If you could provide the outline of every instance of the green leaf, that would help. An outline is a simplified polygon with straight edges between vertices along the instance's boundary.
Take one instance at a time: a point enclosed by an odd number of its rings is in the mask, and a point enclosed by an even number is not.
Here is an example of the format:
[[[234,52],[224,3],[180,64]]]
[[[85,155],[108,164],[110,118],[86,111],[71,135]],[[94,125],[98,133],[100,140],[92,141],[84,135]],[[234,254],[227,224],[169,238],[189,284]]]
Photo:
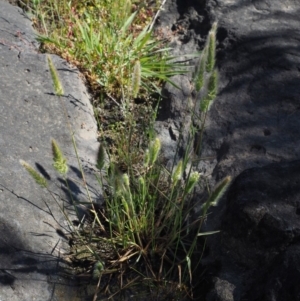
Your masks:
[[[134,12],[126,21],[122,27],[121,29],[121,33],[124,34],[127,30],[133,21],[137,13],[138,12]]]
[[[198,232],[197,236],[203,236],[212,235],[220,232],[220,230],[216,231],[211,231],[199,233]]]

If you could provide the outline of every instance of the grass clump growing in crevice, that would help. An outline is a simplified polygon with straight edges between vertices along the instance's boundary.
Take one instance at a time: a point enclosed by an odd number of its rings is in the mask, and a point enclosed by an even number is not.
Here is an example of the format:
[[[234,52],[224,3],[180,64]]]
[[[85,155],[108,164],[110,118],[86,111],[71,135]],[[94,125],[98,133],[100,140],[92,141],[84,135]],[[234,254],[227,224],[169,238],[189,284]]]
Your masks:
[[[195,187],[205,179],[196,169],[197,165],[188,154],[194,146],[194,139],[196,132],[201,131],[200,139],[195,148],[195,152],[200,155],[201,151],[202,136],[208,111],[217,94],[217,71],[215,67],[215,47],[216,25],[214,25],[209,35],[209,40],[202,54],[200,66],[194,78],[197,97],[192,114],[193,123],[190,129],[188,145],[183,158],[174,158],[173,170],[167,170],[160,161],[161,141],[149,130],[149,144],[146,149],[136,144],[134,118],[130,110],[131,101],[139,92],[141,74],[139,60],[134,65],[128,96],[123,98],[124,119],[130,126],[118,136],[120,140],[113,154],[107,149],[104,140],[100,145],[97,157],[97,178],[104,194],[105,202],[103,208],[96,208],[89,198],[86,203],[90,203],[90,216],[84,224],[80,222],[73,234],[73,247],[72,261],[77,262],[84,262],[98,281],[94,301],[107,284],[101,286],[101,281],[105,275],[118,275],[120,288],[116,290],[111,289],[111,296],[137,283],[146,283],[150,287],[157,283],[162,286],[176,284],[176,290],[192,296],[193,273],[200,260],[202,250],[198,242],[198,237],[214,233],[202,233],[201,228],[210,206],[215,206],[228,187],[231,180],[228,176],[212,190],[197,217],[191,218],[194,209],[193,194]],[[66,178],[68,170],[66,160],[54,139],[52,145],[54,168]],[[40,186],[47,187],[47,181],[25,162],[20,162]],[[53,64],[48,60],[53,79],[56,95],[60,96],[63,90]],[[123,158],[127,168],[122,169],[117,158]],[[71,228],[74,229],[67,215],[62,208]]]
[[[227,188],[230,178],[223,180],[212,193],[202,209],[201,215],[194,220],[189,219],[193,208],[192,198],[194,189],[201,179],[201,174],[191,168],[196,165],[190,159],[187,151],[184,157],[175,164],[178,158],[174,158],[174,170],[167,170],[159,161],[160,141],[151,132],[151,125],[146,126],[149,133],[145,135],[145,128],[141,129],[136,117],[140,114],[133,100],[141,98],[145,104],[154,90],[158,90],[161,81],[170,81],[169,76],[184,72],[182,66],[173,63],[174,58],[168,54],[169,49],[160,41],[154,38],[148,26],[150,19],[144,15],[147,6],[137,6],[135,1],[103,1],[97,0],[84,2],[51,0],[44,2],[34,0],[32,6],[36,19],[36,23],[42,32],[40,39],[46,50],[57,53],[80,67],[90,82],[92,89],[101,90],[105,96],[103,100],[115,103],[121,118],[111,128],[114,143],[109,146],[103,140],[99,149],[97,166],[100,171],[97,175],[105,195],[105,207],[99,211],[92,207],[91,211],[93,218],[89,226],[81,225],[75,234],[78,244],[84,245],[93,265],[93,275],[99,279],[98,284],[99,289],[102,275],[114,273],[123,273],[125,269],[135,271],[139,281],[151,278],[157,281],[177,281],[181,288],[192,281],[193,269],[193,255],[197,251],[197,237],[201,235],[201,227],[210,206],[214,205]],[[195,77],[195,89],[200,99],[193,113],[194,126],[190,129],[191,138],[197,131],[201,133],[196,149],[196,154],[201,154],[201,143],[207,113],[217,94],[217,72],[215,68],[215,37],[216,25],[214,25],[203,53],[199,69]],[[53,148],[54,156],[54,167],[66,175],[67,171],[65,158],[60,158],[59,148],[56,144]],[[49,64],[54,83],[57,96],[63,95],[63,89],[50,59]],[[146,103],[144,115],[149,119],[143,122],[154,122],[156,112]],[[25,162],[21,163],[40,185],[47,185]],[[99,244],[110,250],[111,257],[107,258],[101,252]],[[99,115],[99,123],[101,128],[103,115]],[[101,133],[103,137],[108,134],[107,130]],[[192,148],[192,138],[188,150]]]

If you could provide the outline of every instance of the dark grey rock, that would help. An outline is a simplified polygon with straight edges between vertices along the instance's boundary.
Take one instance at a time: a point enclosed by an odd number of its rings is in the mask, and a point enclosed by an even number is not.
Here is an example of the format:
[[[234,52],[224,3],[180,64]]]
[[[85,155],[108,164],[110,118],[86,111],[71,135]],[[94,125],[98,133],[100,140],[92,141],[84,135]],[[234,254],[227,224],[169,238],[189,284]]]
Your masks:
[[[240,174],[231,186],[226,198],[226,209],[218,223],[211,221],[209,226],[215,225],[222,233],[208,237],[209,255],[202,264],[210,266],[218,265],[217,279],[213,289],[209,294],[207,300],[228,300],[227,287],[234,287],[232,300],[274,300],[278,301],[291,300],[299,300],[300,292],[298,283],[300,268],[299,254],[300,242],[300,232],[299,207],[300,187],[299,183],[300,173],[300,160],[287,163],[274,163],[265,167],[248,169]],[[228,283],[223,290],[218,290],[219,284],[223,282]]]
[[[17,7],[12,7],[9,3],[2,0],[1,3],[1,46],[7,46],[14,50],[23,52],[27,50],[33,52],[31,51],[35,51],[38,44],[35,38],[36,35],[32,29],[30,18],[25,14],[21,8]]]
[[[175,49],[173,53],[182,57],[202,48],[207,34],[214,20],[218,22],[218,38],[217,61],[220,77],[219,94],[208,116],[207,125],[203,146],[203,156],[215,158],[206,163],[206,174],[213,174],[213,179],[218,180],[227,175],[235,176],[245,169],[271,163],[297,159],[300,155],[299,123],[300,117],[298,101],[300,69],[299,48],[299,4],[294,1],[283,2],[279,1],[258,1],[247,3],[240,1],[167,1],[166,8],[160,13],[160,24],[164,27],[169,26],[163,31]],[[192,83],[191,74],[174,78],[175,83],[181,88],[182,92],[174,92],[174,88],[167,83],[164,93],[166,97],[162,103],[159,130],[164,119],[167,124],[179,124],[185,111],[192,92]],[[171,111],[164,110],[167,106]],[[196,64],[194,60],[191,65]]]
[[[180,89],[168,83],[163,91],[165,98],[172,101],[163,101],[160,110],[157,120],[155,123],[155,128],[159,136],[162,143],[162,148],[165,162],[167,162],[167,166],[172,166],[175,156],[175,161],[182,157],[187,146],[189,135],[189,131],[191,124],[191,119],[190,112],[192,107],[191,94],[190,82],[186,76],[177,75],[173,79],[180,88]],[[184,99],[185,103],[182,103]]]
[[[174,155],[176,155],[175,162],[179,160],[185,153],[190,145],[194,146],[198,145],[199,139],[198,134],[191,138],[190,129],[192,122],[192,113],[195,106],[199,108],[199,97],[196,97],[193,86],[193,76],[199,62],[200,53],[199,50],[203,48],[208,32],[211,28],[212,22],[208,15],[204,1],[178,1],[172,0],[166,2],[164,8],[160,13],[157,26],[157,31],[169,40],[172,53],[178,61],[184,62],[189,72],[183,75],[177,75],[171,78],[176,87],[168,82],[164,87],[162,93],[164,97],[162,101],[155,127],[156,131],[162,142],[162,152],[164,159],[168,166],[172,166],[174,159]],[[202,160],[198,165],[199,170],[208,177],[212,174],[217,162],[215,155],[210,147],[205,147],[202,152],[202,156],[210,159]],[[190,157],[195,158],[193,151],[188,151]]]
[[[297,285],[297,280],[300,276],[300,250],[299,243],[296,245],[292,245],[284,252],[279,256],[271,270],[270,276],[268,278],[264,292],[263,296],[265,300],[300,300],[300,291],[298,283]],[[263,286],[257,287],[263,291]],[[256,290],[255,295],[255,298],[258,294]]]
[[[233,301],[235,300],[234,295],[235,286],[231,283],[227,281],[216,277],[214,280],[214,288],[208,295],[206,299],[208,301],[220,301],[218,300],[227,301]]]
[[[57,228],[67,234],[68,224],[58,204],[69,214],[71,219],[77,219],[73,209],[76,203],[88,200],[81,176],[72,141],[72,133],[76,141],[78,154],[85,173],[93,201],[99,201],[101,191],[92,171],[94,166],[97,148],[97,127],[87,92],[78,70],[56,56],[51,56],[60,76],[64,89],[64,94],[60,99],[54,95],[53,86],[46,55],[38,53],[35,37],[30,21],[20,9],[0,0],[0,169],[0,300],[78,300],[74,282],[64,277],[67,271],[62,259],[64,253],[68,252],[68,244],[57,232]],[[67,176],[67,180],[71,194],[64,179],[55,172],[52,165],[51,138],[56,139],[68,160],[70,171]],[[58,203],[55,202],[48,192],[38,187],[20,164],[19,159],[23,159],[51,179],[50,188]]]
[[[213,22],[218,21],[218,39],[217,62],[220,75],[219,94],[208,116],[202,156],[211,158],[200,163],[199,169],[210,177],[212,184],[227,175],[238,176],[227,196],[213,212],[214,220],[210,218],[205,226],[207,230],[222,229],[221,235],[208,237],[208,255],[202,263],[209,271],[207,278],[211,286],[206,297],[208,301],[243,300],[299,300],[299,290],[297,284],[299,277],[299,192],[298,188],[299,166],[300,153],[299,118],[300,22],[299,16],[300,6],[297,1],[258,0],[249,2],[232,0],[171,0],[166,3],[157,23],[163,35],[169,39],[176,55],[186,61],[186,55],[202,49],[207,34]],[[0,82],[1,93],[0,122],[0,182],[3,187],[0,206],[1,230],[5,241],[9,240],[13,246],[8,248],[4,242],[0,247],[1,263],[6,263],[7,270],[2,264],[0,278],[2,298],[12,300],[32,300],[39,292],[46,300],[55,286],[35,284],[32,291],[24,281],[24,267],[34,266],[27,275],[31,282],[33,273],[38,280],[48,281],[47,274],[54,274],[54,266],[39,257],[36,253],[49,254],[48,242],[52,247],[57,238],[55,231],[47,236],[29,236],[38,228],[40,233],[45,233],[49,230],[41,220],[49,221],[53,219],[43,211],[48,209],[41,200],[41,193],[48,202],[51,209],[62,224],[64,220],[55,204],[35,186],[18,163],[19,158],[42,165],[56,182],[61,183],[52,171],[49,144],[50,137],[56,138],[69,156],[75,178],[78,173],[75,163],[73,149],[62,108],[57,98],[53,96],[53,90],[45,56],[37,53],[35,49],[36,45],[29,21],[17,8],[12,8],[0,0],[0,48],[2,76]],[[180,129],[184,135],[179,151],[179,157],[184,153],[188,139],[187,135],[191,119],[189,108],[193,105],[192,68],[191,73],[173,78],[180,91],[168,84],[164,88],[164,98],[155,127],[163,142],[165,161],[171,163],[176,153]],[[64,100],[69,115],[76,110],[77,118],[70,118],[79,141],[80,156],[86,161],[92,162],[97,144],[95,140],[95,125],[87,103],[80,103],[86,97],[78,83],[77,72],[57,57],[52,57],[66,88]],[[75,182],[69,179],[75,199],[86,199],[83,191]],[[24,249],[34,253],[33,259],[19,250]],[[98,186],[91,183],[96,199]],[[91,131],[85,124],[87,116],[91,123]],[[196,66],[198,60],[191,60],[190,67]],[[22,202],[34,204],[29,210]],[[63,191],[56,189],[57,194],[65,195]]]
[[[216,177],[220,178],[227,174],[236,175],[247,168],[264,165],[270,163],[299,159],[300,153],[299,119],[300,115],[298,97],[300,90],[299,82],[300,76],[299,72],[300,62],[299,51],[300,47],[299,40],[300,34],[298,29],[300,24],[298,16],[300,8],[299,3],[292,1],[254,1],[250,3],[246,3],[235,1],[223,1],[217,2],[209,1],[208,5],[212,17],[218,20],[219,26],[219,45],[218,62],[221,78],[219,96],[211,110],[210,119],[211,124],[207,132],[207,139],[219,142],[214,146],[216,153],[220,152],[223,144],[228,145],[228,149],[220,158],[214,172]]]
[[[256,300],[299,300],[300,296],[297,282],[299,270],[298,246],[299,240],[298,202],[299,194],[299,163],[300,155],[300,112],[299,107],[300,83],[300,21],[299,17],[300,5],[298,1],[270,1],[266,0],[248,1],[224,0],[190,1],[167,1],[166,8],[160,15],[160,25],[169,27],[162,31],[175,49],[174,53],[182,57],[202,48],[209,29],[214,21],[218,22],[217,64],[219,72],[219,93],[208,115],[206,131],[204,136],[202,157],[210,157],[199,165],[199,169],[209,178],[212,185],[225,176],[238,177],[230,190],[227,198],[223,199],[219,207],[213,209],[204,230],[223,230],[219,236],[209,238],[207,245],[209,255],[203,263],[208,269],[207,279],[210,279],[210,286],[201,289],[208,290],[207,300]],[[173,87],[167,84],[164,90],[165,98],[162,103],[157,125],[158,134],[163,137],[168,160],[175,151],[176,143],[173,133],[178,133],[181,125],[187,125],[186,106],[192,95],[192,73],[174,78],[181,91],[175,93]],[[186,146],[183,142],[182,154]],[[191,65],[198,63],[192,60]]]

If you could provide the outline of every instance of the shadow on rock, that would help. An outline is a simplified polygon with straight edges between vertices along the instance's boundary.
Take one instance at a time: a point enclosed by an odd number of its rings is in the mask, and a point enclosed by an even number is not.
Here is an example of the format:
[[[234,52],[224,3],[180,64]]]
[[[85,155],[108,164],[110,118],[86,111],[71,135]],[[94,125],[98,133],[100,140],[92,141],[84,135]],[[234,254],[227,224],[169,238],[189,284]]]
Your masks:
[[[267,300],[283,301],[299,299],[300,293],[298,280],[300,276],[300,223],[299,219],[300,175],[300,160],[286,163],[276,163],[260,168],[253,168],[245,171],[238,176],[229,191],[226,200],[226,208],[221,217],[218,227],[222,233],[208,238],[209,255],[205,260],[207,266],[214,267],[214,274],[210,277],[214,287],[208,295],[206,300],[210,301],[215,300],[225,301],[230,300]]]

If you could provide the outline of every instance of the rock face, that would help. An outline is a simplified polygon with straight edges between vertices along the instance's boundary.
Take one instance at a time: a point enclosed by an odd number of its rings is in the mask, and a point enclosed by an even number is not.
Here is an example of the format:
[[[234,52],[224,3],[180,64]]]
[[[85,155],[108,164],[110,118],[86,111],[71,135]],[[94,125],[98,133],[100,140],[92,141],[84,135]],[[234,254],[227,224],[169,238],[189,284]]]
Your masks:
[[[254,168],[246,170],[239,175],[231,186],[226,199],[226,208],[221,223],[217,226],[223,231],[214,237],[209,237],[209,258],[212,262],[207,266],[215,266],[218,275],[213,278],[214,288],[208,295],[207,300],[274,300],[278,301],[291,300],[300,300],[300,289],[299,285],[300,269],[300,204],[299,200],[300,194],[300,160],[286,163],[275,163],[259,168]],[[218,286],[223,282],[222,289]]]
[[[51,56],[53,62],[58,71],[65,93],[60,99],[53,94],[53,86],[46,55],[38,53],[35,40],[35,34],[28,19],[20,9],[0,0],[0,166],[0,300],[24,301],[39,300],[76,300],[75,284],[64,279],[61,274],[62,254],[68,251],[66,243],[58,234],[57,230],[67,233],[68,226],[58,204],[66,210],[72,209],[74,202],[87,200],[85,190],[81,185],[82,181],[72,141],[72,130],[77,144],[77,148],[81,162],[88,178],[89,188],[94,199],[99,196],[99,186],[94,178],[88,172],[91,164],[95,163],[95,156],[97,149],[97,127],[87,93],[78,71],[57,56]],[[52,165],[51,138],[56,139],[68,160],[70,171],[67,177],[69,190],[64,179],[55,173]],[[19,159],[23,159],[51,179],[50,188],[58,203],[45,191],[38,187],[20,164]],[[72,214],[71,219],[77,219]]]
[[[213,17],[219,20],[219,30],[220,50],[218,55],[221,79],[219,96],[211,112],[210,118],[211,122],[207,135],[208,141],[216,141],[213,147],[218,154],[218,163],[214,171],[217,179],[228,173],[236,175],[247,168],[264,165],[269,163],[300,159],[300,134],[298,130],[300,119],[299,95],[300,91],[300,58],[299,54],[300,46],[299,40],[300,36],[299,30],[300,20],[297,16],[300,9],[299,3],[294,1],[253,1],[248,4],[244,4],[240,1],[221,1],[216,3],[209,1],[208,6]]]
[[[296,1],[270,1],[266,0],[248,1],[226,0],[188,1],[167,1],[165,9],[160,16],[160,27],[169,27],[161,31],[171,40],[175,54],[182,56],[201,49],[213,21],[218,21],[218,33],[217,62],[219,73],[219,94],[208,115],[203,147],[203,157],[210,157],[198,166],[214,183],[227,175],[237,177],[228,194],[211,216],[206,226],[207,230],[222,230],[221,234],[208,240],[208,257],[202,262],[209,271],[207,278],[212,286],[205,298],[210,301],[275,300],[300,300],[300,293],[297,283],[300,269],[299,254],[299,207],[297,199],[299,195],[299,164],[300,154],[300,108],[299,104],[300,86],[300,21],[299,17],[300,3]],[[167,152],[175,153],[176,137],[171,133],[177,133],[182,125],[188,124],[186,114],[187,103],[193,94],[191,86],[191,74],[183,76],[177,76],[174,80],[181,90],[178,94],[170,84],[165,86],[165,96],[157,125],[158,133],[163,137]]]
[[[168,0],[158,20],[161,32],[170,40],[175,54],[183,57],[202,48],[207,34],[213,22],[218,21],[218,33],[217,62],[220,79],[218,96],[209,113],[204,139],[203,157],[210,157],[198,166],[214,183],[228,174],[236,178],[228,193],[206,224],[207,230],[221,230],[220,234],[208,238],[208,253],[202,262],[208,271],[206,301],[275,301],[300,300],[298,280],[300,276],[299,218],[300,140],[300,108],[299,104],[300,86],[300,6],[299,1],[259,0],[252,1],[224,0]],[[32,300],[36,298],[47,300],[53,296],[63,301],[53,281],[57,275],[57,256],[53,262],[52,249],[59,240],[54,229],[49,229],[43,221],[53,223],[52,217],[45,212],[49,209],[41,199],[41,193],[18,163],[20,158],[33,164],[40,163],[48,171],[52,171],[49,144],[50,137],[56,138],[66,153],[74,154],[62,107],[54,94],[45,56],[36,52],[33,33],[29,23],[19,12],[0,0],[0,66],[1,70],[0,87],[1,91],[0,116],[0,200],[0,300]],[[167,83],[164,90],[165,98],[155,126],[163,142],[166,159],[171,161],[176,151],[178,134],[182,126],[186,135],[191,120],[187,109],[193,94],[191,73],[173,78],[180,91]],[[75,112],[76,118],[69,118],[81,143],[79,147],[81,155],[86,160],[92,161],[96,145],[96,129],[86,95],[78,78],[77,72],[57,57],[52,57],[65,87],[64,101],[69,115]],[[43,196],[61,224],[64,219],[48,195]],[[72,190],[76,198],[84,195],[78,186],[73,182]],[[69,162],[76,176],[75,160]],[[99,186],[91,184],[96,192]],[[55,193],[64,195],[64,190]],[[50,174],[58,181],[56,174]]]
[[[298,159],[300,155],[300,134],[298,130],[300,121],[298,96],[300,92],[299,24],[299,3],[294,1],[253,1],[248,4],[238,1],[181,1],[168,1],[160,16],[160,25],[161,29],[171,42],[175,54],[183,56],[201,49],[213,21],[218,21],[218,35],[217,62],[220,78],[218,96],[208,116],[204,144],[205,157],[213,157],[206,165],[208,174],[213,172],[214,179],[219,179],[229,174],[235,176],[247,168],[262,166],[270,163]],[[173,132],[178,132],[179,123],[185,114],[188,102],[192,95],[191,74],[174,78],[175,83],[182,89],[179,93],[169,83],[165,87],[165,99],[162,103],[158,126],[160,133],[163,121],[166,128],[173,126]]]

